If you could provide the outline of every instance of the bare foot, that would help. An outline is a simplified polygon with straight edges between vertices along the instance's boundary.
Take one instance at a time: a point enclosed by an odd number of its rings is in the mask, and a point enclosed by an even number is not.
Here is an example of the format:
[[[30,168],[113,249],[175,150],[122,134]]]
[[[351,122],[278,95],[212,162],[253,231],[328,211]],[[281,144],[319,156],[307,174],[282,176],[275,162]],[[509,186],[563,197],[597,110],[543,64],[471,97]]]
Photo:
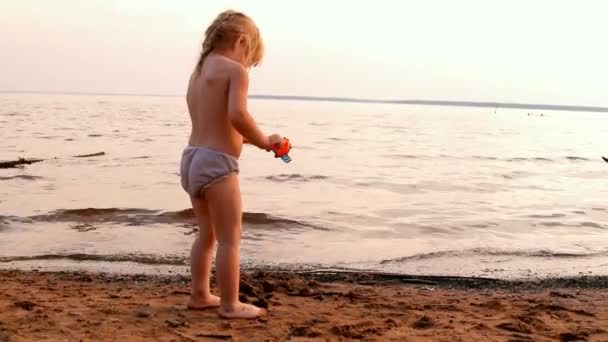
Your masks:
[[[218,309],[218,313],[222,318],[231,319],[255,319],[263,316],[266,314],[266,310],[257,307],[253,305],[241,303],[239,303],[229,308],[221,307]]]
[[[203,310],[211,308],[215,308],[220,306],[220,298],[214,295],[210,295],[204,298],[199,297],[195,298],[196,297],[191,296],[187,304],[187,308],[191,310]]]

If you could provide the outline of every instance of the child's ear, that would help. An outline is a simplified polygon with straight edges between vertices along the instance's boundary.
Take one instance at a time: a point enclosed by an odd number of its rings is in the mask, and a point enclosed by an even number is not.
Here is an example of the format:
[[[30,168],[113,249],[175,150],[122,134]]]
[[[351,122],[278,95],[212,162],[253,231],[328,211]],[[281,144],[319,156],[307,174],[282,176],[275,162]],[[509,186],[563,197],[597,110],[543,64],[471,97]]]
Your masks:
[[[240,35],[237,39],[235,43],[235,47],[238,47],[240,51],[242,51],[245,64],[249,64],[250,52],[250,38],[246,35]]]
[[[241,47],[246,48],[249,46],[249,40],[247,36],[245,35],[240,35],[235,43]]]

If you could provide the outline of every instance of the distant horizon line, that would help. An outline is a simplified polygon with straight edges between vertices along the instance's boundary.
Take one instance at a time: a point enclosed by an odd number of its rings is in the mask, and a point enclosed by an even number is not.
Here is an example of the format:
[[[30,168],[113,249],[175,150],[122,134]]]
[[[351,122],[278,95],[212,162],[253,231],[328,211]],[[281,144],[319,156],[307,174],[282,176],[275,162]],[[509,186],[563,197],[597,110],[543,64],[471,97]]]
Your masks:
[[[316,96],[280,95],[255,94],[249,95],[249,99],[270,100],[301,101],[328,102],[357,103],[388,104],[409,105],[440,106],[463,107],[499,108],[518,109],[535,109],[564,111],[593,112],[608,113],[608,107],[596,106],[572,105],[557,105],[528,103],[506,102],[482,101],[463,101],[441,100],[413,99],[414,100],[396,99],[375,99],[363,98]],[[95,96],[123,96],[160,97],[182,97],[186,95],[168,94],[149,94],[127,93],[82,92],[72,91],[43,91],[21,90],[0,90],[0,94],[29,94],[52,95],[72,95]]]

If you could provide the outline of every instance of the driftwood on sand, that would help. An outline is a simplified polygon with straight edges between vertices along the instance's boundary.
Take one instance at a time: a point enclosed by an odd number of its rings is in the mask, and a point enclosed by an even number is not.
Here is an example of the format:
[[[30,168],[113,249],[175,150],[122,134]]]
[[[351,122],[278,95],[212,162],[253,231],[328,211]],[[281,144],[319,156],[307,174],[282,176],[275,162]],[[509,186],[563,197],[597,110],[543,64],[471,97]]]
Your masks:
[[[18,167],[22,165],[37,163],[47,159],[18,158],[20,159],[9,161],[0,161],[0,169],[14,168]],[[96,153],[76,155],[72,157],[81,158],[101,156],[105,155],[105,152],[98,152]]]

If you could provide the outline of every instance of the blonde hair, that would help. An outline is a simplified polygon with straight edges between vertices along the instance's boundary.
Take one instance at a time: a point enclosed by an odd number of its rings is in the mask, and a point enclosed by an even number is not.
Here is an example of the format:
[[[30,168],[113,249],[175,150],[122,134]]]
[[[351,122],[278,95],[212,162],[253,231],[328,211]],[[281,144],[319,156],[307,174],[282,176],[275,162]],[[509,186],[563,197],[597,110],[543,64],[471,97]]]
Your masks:
[[[208,55],[216,49],[228,46],[232,44],[241,37],[245,37],[247,44],[247,53],[245,61],[248,67],[254,67],[260,65],[264,52],[264,45],[258,28],[250,17],[240,12],[228,10],[219,14],[205,31],[205,38],[202,45],[202,51],[196,68],[198,73],[201,71],[204,61]]]

